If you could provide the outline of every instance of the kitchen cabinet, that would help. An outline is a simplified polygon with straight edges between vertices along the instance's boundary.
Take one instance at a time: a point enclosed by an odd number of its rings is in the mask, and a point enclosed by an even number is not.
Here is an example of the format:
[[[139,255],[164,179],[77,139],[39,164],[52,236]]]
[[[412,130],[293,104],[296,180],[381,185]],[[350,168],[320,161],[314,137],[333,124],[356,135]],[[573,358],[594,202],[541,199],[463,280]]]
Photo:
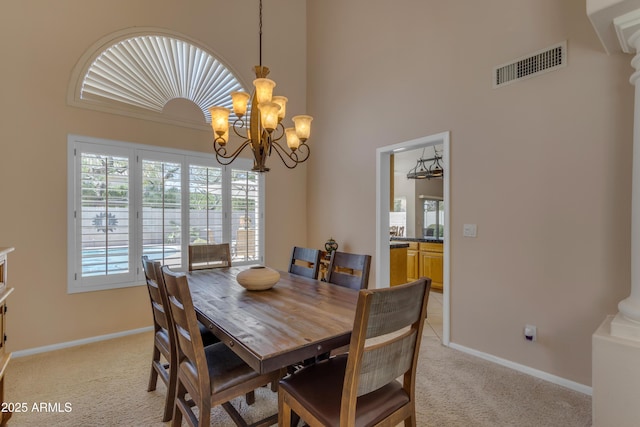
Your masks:
[[[432,289],[442,291],[443,287],[443,243],[412,241],[402,240],[409,244],[407,251],[407,282],[414,281],[421,277],[428,277],[432,279]]]
[[[414,281],[418,279],[420,274],[419,260],[419,248],[417,242],[409,242],[409,247],[407,251],[407,281],[410,282]]]
[[[443,287],[443,243],[421,243],[419,245],[419,254],[420,276],[430,277],[432,281],[431,288],[442,291]]]
[[[407,269],[408,263],[407,258],[408,248],[408,244],[392,244],[390,246],[390,286],[393,286],[407,283],[407,276],[408,278]]]

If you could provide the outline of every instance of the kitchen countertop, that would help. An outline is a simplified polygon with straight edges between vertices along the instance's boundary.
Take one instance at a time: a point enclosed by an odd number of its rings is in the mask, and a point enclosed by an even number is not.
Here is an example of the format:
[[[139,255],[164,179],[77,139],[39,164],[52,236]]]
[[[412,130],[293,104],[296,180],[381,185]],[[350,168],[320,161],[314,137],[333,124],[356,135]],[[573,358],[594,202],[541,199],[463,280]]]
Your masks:
[[[433,243],[443,243],[443,241],[441,240],[434,239],[430,238],[426,238],[406,237],[392,237],[389,239],[393,242],[412,242]]]
[[[391,242],[390,245],[390,249],[407,248],[409,247],[409,243],[405,243]]]

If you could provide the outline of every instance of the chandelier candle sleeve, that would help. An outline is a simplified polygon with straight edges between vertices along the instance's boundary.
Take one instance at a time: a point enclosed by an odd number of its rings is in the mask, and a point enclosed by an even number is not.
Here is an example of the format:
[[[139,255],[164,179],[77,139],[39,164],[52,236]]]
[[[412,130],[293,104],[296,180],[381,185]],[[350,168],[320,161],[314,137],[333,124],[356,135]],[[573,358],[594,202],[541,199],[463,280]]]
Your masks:
[[[276,83],[272,80],[265,78],[258,78],[253,81],[255,87],[255,91],[256,99],[259,104],[267,102],[271,102],[274,87],[276,86]]]
[[[270,133],[276,128],[279,122],[278,114],[281,106],[274,102],[263,102],[258,105],[259,111],[260,109],[262,127]]]
[[[214,132],[218,137],[222,137],[228,131],[229,123],[228,125],[230,110],[224,107],[212,107],[209,109],[211,116],[211,124]]]
[[[231,96],[233,105],[233,109],[235,114],[238,118],[242,118],[246,114],[248,102],[249,102],[250,96],[247,92],[236,91],[235,92],[231,92]]]
[[[288,100],[289,99],[283,96],[272,96],[272,100],[271,101],[279,105],[280,109],[278,113],[278,121],[280,122],[286,115],[286,104]]]
[[[294,151],[299,147],[300,143],[300,141],[296,133],[295,128],[285,128],[286,139],[288,147],[293,151]]]
[[[299,115],[292,117],[292,119],[295,125],[296,133],[300,141],[305,142],[309,138],[310,134],[310,130],[311,122],[314,119],[310,116],[306,115]]]

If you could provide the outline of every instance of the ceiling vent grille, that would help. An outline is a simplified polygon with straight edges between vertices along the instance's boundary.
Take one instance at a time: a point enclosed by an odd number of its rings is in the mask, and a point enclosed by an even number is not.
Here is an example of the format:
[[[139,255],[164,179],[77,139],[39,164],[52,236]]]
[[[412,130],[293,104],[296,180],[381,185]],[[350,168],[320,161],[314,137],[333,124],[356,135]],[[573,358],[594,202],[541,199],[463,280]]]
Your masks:
[[[524,79],[561,68],[566,66],[566,40],[556,45],[544,49],[511,62],[494,68],[493,79],[493,87],[496,88]]]

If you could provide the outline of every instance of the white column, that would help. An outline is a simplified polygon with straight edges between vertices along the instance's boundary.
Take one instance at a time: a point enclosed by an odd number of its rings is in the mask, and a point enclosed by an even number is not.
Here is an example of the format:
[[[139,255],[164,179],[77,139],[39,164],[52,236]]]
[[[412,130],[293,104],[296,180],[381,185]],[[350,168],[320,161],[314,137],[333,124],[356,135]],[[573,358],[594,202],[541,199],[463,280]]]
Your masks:
[[[636,427],[640,418],[640,407],[637,403],[637,398],[640,394],[640,306],[640,53],[640,0],[587,0],[587,13],[598,35],[608,53],[622,52],[636,54],[631,62],[635,70],[629,81],[635,86],[633,147],[631,250],[631,291],[629,296],[618,304],[619,312],[616,316],[608,316],[592,336],[592,421],[594,427]]]
[[[626,41],[629,48],[634,48],[636,53],[631,62],[632,67],[636,70],[631,76],[630,81],[635,87],[634,118],[633,145],[632,192],[631,257],[631,291],[629,296],[618,304],[619,314],[611,321],[611,336],[629,339],[640,340],[640,16],[634,15],[634,19],[624,19],[624,32],[619,21],[617,27],[621,36],[632,32]]]

